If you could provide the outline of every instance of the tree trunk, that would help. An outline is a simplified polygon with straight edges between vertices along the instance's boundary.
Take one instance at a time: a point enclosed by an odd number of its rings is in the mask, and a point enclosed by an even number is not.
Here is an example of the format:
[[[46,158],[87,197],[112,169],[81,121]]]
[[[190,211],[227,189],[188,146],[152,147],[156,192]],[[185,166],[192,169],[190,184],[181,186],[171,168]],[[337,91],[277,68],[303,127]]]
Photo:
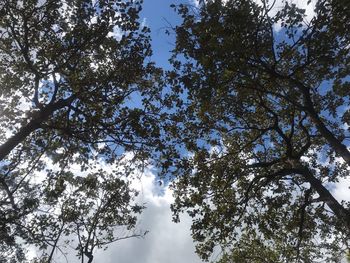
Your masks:
[[[349,230],[350,230],[350,211],[343,207],[333,196],[325,186],[324,188],[324,186],[320,180],[316,178],[312,172],[306,167],[300,164],[297,168],[296,166],[296,171],[297,173],[302,175],[311,186],[319,195],[320,196],[320,200],[324,201],[337,217],[340,220],[346,225]]]
[[[309,114],[310,118],[315,125],[320,134],[324,137],[337,154],[341,156],[346,163],[350,166],[350,153],[346,146],[337,138],[334,135],[327,127],[321,119],[315,109],[314,104],[312,100],[310,95],[309,88],[299,81],[295,80],[293,80],[293,84],[294,83],[298,86],[304,97],[305,110]]]

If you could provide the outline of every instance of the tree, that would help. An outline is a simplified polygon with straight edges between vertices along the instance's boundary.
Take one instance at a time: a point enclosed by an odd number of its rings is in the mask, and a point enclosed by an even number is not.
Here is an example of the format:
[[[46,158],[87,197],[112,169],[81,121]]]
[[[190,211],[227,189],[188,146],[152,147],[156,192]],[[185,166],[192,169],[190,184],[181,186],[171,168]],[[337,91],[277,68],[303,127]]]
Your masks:
[[[121,238],[138,235],[135,231],[117,233],[115,229],[131,231],[135,225],[137,215],[144,206],[135,204],[134,198],[136,193],[130,189],[128,180],[135,168],[144,165],[157,142],[159,133],[154,116],[158,112],[151,101],[158,93],[157,80],[161,73],[148,58],[151,54],[149,29],[140,25],[139,17],[142,1],[98,0],[79,0],[69,1],[53,0],[41,1],[37,0],[17,1],[8,0],[0,2],[0,98],[1,108],[0,121],[1,125],[0,146],[0,188],[1,192],[0,209],[0,262],[24,262],[26,245],[35,245],[42,253],[41,262],[51,262],[58,250],[65,254],[64,247],[75,246],[79,257],[86,257],[91,263],[95,247],[105,247],[108,243]],[[140,103],[133,102],[130,98],[139,99]],[[110,168],[104,171],[101,166]],[[125,154],[132,158],[126,159]]]
[[[165,151],[161,160],[164,172],[177,177],[173,184],[176,199],[172,207],[175,221],[179,220],[178,214],[186,210],[193,218],[192,235],[197,244],[197,252],[204,259],[208,259],[216,246],[222,247],[226,254],[222,262],[265,262],[257,259],[269,255],[268,262],[316,262],[323,259],[329,262],[339,262],[349,244],[350,216],[349,203],[336,199],[332,190],[333,184],[349,178],[350,153],[348,149],[350,113],[349,109],[350,31],[349,5],[347,1],[335,0],[320,0],[315,3],[314,18],[305,17],[305,11],[286,1],[274,8],[274,1],[224,0],[202,1],[198,8],[187,5],[174,6],[183,19],[182,24],[174,28],[177,36],[175,48],[171,59],[174,69],[168,72],[168,80],[173,89],[164,97],[164,103],[175,112],[168,120],[167,141],[174,145]]]

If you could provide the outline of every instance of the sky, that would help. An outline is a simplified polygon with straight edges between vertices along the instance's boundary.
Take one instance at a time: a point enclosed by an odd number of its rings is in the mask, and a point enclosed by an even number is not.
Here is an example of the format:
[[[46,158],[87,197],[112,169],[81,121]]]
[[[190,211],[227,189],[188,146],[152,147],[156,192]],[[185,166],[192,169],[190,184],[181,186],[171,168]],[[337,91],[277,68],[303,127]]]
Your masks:
[[[146,24],[151,30],[152,43],[153,53],[152,59],[156,62],[158,66],[165,68],[169,68],[168,60],[171,55],[170,51],[172,50],[174,46],[175,38],[174,34],[168,35],[165,32],[167,28],[175,26],[181,22],[178,15],[176,13],[170,6],[172,4],[189,3],[193,2],[190,0],[145,0],[141,14],[143,20]]]
[[[140,192],[139,201],[146,203],[146,208],[139,218],[139,222],[138,229],[147,230],[149,231],[144,238],[134,238],[117,242],[111,245],[109,249],[105,251],[98,251],[95,255],[96,263],[102,262],[105,263],[163,263],[174,263],[185,262],[198,263],[202,262],[194,252],[194,246],[190,234],[190,226],[191,222],[189,217],[183,214],[181,223],[176,224],[172,222],[171,217],[170,205],[173,199],[171,191],[168,187],[165,187],[163,195],[159,195],[160,187],[155,176],[150,171],[139,181],[135,182]]]
[[[173,199],[171,190],[166,186],[160,186],[158,180],[153,173],[149,171],[140,180],[135,181],[135,188],[140,189],[139,201],[146,203],[146,208],[139,218],[139,222],[138,229],[147,230],[149,231],[145,237],[140,239],[134,238],[117,242],[111,245],[107,251],[97,251],[94,259],[96,263],[141,263],[177,263],[181,262],[188,263],[200,263],[202,262],[195,253],[195,248],[190,233],[191,220],[186,214],[182,215],[180,223],[172,223],[171,216],[170,205]],[[170,6],[172,4],[193,3],[189,0],[145,0],[141,16],[143,21],[151,30],[153,53],[152,60],[156,62],[157,66],[168,68],[170,67],[168,60],[171,56],[170,51],[174,46],[175,36],[165,34],[166,28],[180,23],[180,19],[175,12]]]
[[[96,263],[176,263],[182,262],[187,263],[200,263],[202,262],[195,253],[194,243],[191,238],[190,231],[191,220],[185,213],[181,218],[181,223],[173,223],[171,219],[170,205],[173,199],[171,190],[165,185],[160,186],[155,175],[150,170],[139,180],[135,180],[134,185],[140,192],[138,201],[146,204],[146,208],[139,218],[138,229],[150,232],[144,237],[139,239],[135,238],[120,241],[110,245],[107,251],[96,251],[94,259]],[[170,51],[174,46],[174,35],[169,35],[165,34],[166,28],[180,23],[180,19],[175,12],[170,6],[170,4],[189,3],[196,4],[196,0],[144,0],[144,6],[141,14],[142,20],[151,30],[152,43],[154,52],[152,58],[158,66],[165,68],[170,68],[168,61],[170,55]],[[334,189],[335,197],[341,200],[349,199],[348,194],[350,184],[350,180],[343,179]],[[295,0],[293,2],[305,8],[306,0]],[[308,18],[312,17],[312,9],[309,5],[307,9]],[[71,257],[68,262],[78,262],[77,258]],[[275,5],[278,6],[279,2]]]

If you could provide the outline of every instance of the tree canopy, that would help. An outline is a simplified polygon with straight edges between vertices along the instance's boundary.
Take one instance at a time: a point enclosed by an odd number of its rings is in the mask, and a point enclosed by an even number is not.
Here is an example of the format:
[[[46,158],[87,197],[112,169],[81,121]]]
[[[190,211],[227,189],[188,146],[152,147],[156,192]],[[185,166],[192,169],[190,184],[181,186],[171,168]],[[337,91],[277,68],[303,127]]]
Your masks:
[[[160,72],[149,59],[151,53],[149,29],[140,24],[139,17],[142,1],[98,0],[76,0],[72,1],[52,0],[43,1],[35,0],[21,1],[9,0],[0,2],[0,132],[0,183],[1,187],[0,214],[0,262],[24,262],[26,245],[34,245],[43,253],[37,258],[38,262],[51,262],[56,255],[66,253],[65,247],[73,247],[79,257],[86,257],[88,262],[92,262],[94,249],[104,247],[110,242],[126,237],[139,235],[134,229],[136,216],[144,207],[135,203],[134,198],[136,193],[130,188],[128,178],[136,167],[144,165],[159,137],[153,116],[156,112],[151,100],[158,92],[157,78]],[[138,103],[131,103],[131,97],[143,99]],[[101,169],[102,164],[110,169]]]
[[[175,112],[168,121],[167,141],[173,144],[164,154],[163,168],[165,172],[178,178],[172,183],[176,199],[172,207],[175,221],[179,220],[179,213],[186,211],[193,218],[192,235],[197,244],[197,252],[204,259],[208,259],[216,247],[221,247],[226,254],[220,262],[317,262],[321,260],[328,262],[340,262],[345,250],[349,248],[350,218],[349,203],[336,199],[330,188],[344,178],[349,178],[350,153],[349,148],[349,112],[350,29],[349,5],[347,1],[331,0],[316,1],[313,18],[307,17],[304,10],[285,0],[282,6],[274,6],[274,1],[225,0],[202,1],[198,8],[183,4],[174,7],[182,18],[182,24],[176,27],[176,44],[171,61],[174,69],[168,72],[168,79],[172,89],[163,100]]]
[[[315,0],[314,17],[307,17],[304,10],[286,0],[280,5],[268,0],[202,0],[197,7],[188,4],[172,5],[183,20],[175,29],[176,41],[170,62],[174,68],[163,73],[152,61],[150,30],[139,22],[142,0],[7,0],[0,3],[0,262],[27,262],[27,246],[34,246],[39,254],[31,262],[51,262],[72,250],[82,261],[93,262],[94,251],[115,241],[145,234],[135,230],[137,216],[145,206],[134,201],[138,193],[129,186],[135,172],[151,162],[157,164],[160,176],[169,176],[175,197],[172,207],[175,221],[179,221],[179,214],[186,211],[192,218],[192,234],[200,257],[206,261],[219,247],[223,253],[218,262],[340,262],[350,248],[350,203],[338,199],[331,187],[349,177],[350,101],[350,6],[347,0]]]

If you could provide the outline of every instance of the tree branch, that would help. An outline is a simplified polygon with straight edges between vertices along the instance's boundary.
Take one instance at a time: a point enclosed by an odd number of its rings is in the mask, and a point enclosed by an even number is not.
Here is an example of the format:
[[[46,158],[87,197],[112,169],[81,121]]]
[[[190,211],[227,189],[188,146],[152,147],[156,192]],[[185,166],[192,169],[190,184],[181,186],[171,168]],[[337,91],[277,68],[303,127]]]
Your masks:
[[[4,143],[0,147],[0,161],[2,161],[11,151],[28,137],[31,133],[40,128],[42,123],[46,121],[54,112],[67,106],[71,104],[75,98],[75,96],[72,96],[66,99],[62,99],[53,104],[47,106],[39,111],[30,122],[20,128],[18,132],[11,137]]]

